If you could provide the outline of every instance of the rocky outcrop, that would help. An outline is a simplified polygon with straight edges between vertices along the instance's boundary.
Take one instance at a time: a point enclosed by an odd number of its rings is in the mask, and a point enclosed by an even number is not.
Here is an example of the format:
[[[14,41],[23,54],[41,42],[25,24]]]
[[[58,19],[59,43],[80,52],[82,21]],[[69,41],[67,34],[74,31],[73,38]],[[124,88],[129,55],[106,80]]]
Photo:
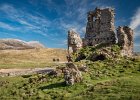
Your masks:
[[[115,37],[115,33],[114,18],[114,9],[110,8],[102,9],[97,8],[93,11],[89,11],[88,13],[87,20],[88,20],[86,28],[86,32],[84,42],[84,46],[95,46],[99,44],[104,43],[114,44],[116,40]]]
[[[66,85],[72,85],[76,83],[78,83],[82,81],[82,77],[81,73],[75,64],[71,63],[67,63],[67,65],[65,69],[64,70],[64,77]]]
[[[82,41],[78,33],[74,32],[74,30],[69,30],[68,33],[68,51],[71,52],[75,52],[79,49],[82,48]]]
[[[132,56],[133,52],[133,34],[134,34],[132,29],[127,26],[122,26],[124,27],[120,26],[117,28],[118,45],[121,47],[121,54],[124,56]]]
[[[31,49],[40,48],[44,48],[44,46],[38,42],[33,41],[27,42],[21,40],[15,39],[1,39],[0,42],[0,50],[4,50],[11,49],[18,50]]]

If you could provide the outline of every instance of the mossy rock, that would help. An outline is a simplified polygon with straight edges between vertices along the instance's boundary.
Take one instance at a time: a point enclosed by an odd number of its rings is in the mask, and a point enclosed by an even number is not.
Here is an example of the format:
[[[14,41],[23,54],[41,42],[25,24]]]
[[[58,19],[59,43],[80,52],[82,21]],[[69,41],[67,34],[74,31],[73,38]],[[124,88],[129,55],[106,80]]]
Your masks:
[[[111,45],[105,44],[101,44],[99,45],[98,45],[94,47],[90,46],[84,47],[75,53],[74,53],[71,55],[73,59],[73,61],[78,62],[76,61],[85,60],[89,60],[93,61],[102,60],[116,58],[122,57],[120,55],[120,48],[117,44]]]

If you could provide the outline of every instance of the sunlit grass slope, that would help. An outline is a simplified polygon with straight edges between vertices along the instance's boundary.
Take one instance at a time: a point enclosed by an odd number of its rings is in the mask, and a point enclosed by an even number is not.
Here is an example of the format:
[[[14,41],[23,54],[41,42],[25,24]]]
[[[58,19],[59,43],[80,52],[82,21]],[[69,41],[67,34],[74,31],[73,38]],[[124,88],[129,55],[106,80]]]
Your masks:
[[[66,50],[62,49],[52,49],[46,48],[48,49],[39,49],[17,50],[1,50],[0,53],[0,68],[27,68],[40,67],[44,67],[50,64],[54,63],[53,59],[59,59],[59,62],[63,62],[66,61]]]

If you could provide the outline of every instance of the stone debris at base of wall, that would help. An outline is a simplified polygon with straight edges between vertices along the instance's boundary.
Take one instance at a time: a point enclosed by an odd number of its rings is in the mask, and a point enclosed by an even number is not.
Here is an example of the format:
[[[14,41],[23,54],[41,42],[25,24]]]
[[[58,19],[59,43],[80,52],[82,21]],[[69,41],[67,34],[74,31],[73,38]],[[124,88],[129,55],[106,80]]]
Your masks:
[[[64,70],[64,77],[66,85],[72,85],[76,83],[78,83],[82,81],[82,74],[81,73],[75,64],[71,62],[69,62],[68,64],[67,62],[66,68]]]

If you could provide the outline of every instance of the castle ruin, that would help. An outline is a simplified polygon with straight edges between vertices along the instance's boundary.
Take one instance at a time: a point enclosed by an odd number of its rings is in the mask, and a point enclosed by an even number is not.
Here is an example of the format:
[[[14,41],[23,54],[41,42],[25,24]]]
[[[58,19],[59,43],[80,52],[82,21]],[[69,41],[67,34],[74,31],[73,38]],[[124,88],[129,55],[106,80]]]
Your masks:
[[[117,32],[118,44],[121,48],[121,54],[124,56],[132,56],[133,50],[133,40],[134,42],[133,37],[133,30],[127,26],[122,26],[124,27],[120,26],[117,28]]]
[[[95,46],[99,44],[104,43],[114,44],[116,40],[115,37],[115,33],[114,18],[114,10],[112,8],[100,9],[97,8],[93,11],[89,11],[88,13],[87,20],[88,20],[86,28],[86,32],[85,36],[84,41],[83,40],[85,46]]]
[[[69,30],[68,33],[68,49],[69,53],[74,52],[75,52],[79,49],[82,48],[82,43],[83,45],[82,40],[83,39],[81,39],[79,34],[75,32],[73,31],[75,30]]]
[[[95,46],[101,44],[106,44],[110,45],[115,44],[117,43],[121,48],[121,52],[122,56],[132,56],[133,52],[133,30],[127,26],[119,26],[116,31],[116,28],[115,30],[114,19],[115,15],[114,10],[113,8],[109,8],[101,9],[97,8],[93,11],[89,11],[87,15],[87,23],[85,36],[82,41],[79,36],[76,32],[72,31],[69,31],[68,34],[68,49],[71,48],[72,48],[73,52],[75,52],[79,49],[86,46]],[[117,31],[116,33],[114,32]]]

